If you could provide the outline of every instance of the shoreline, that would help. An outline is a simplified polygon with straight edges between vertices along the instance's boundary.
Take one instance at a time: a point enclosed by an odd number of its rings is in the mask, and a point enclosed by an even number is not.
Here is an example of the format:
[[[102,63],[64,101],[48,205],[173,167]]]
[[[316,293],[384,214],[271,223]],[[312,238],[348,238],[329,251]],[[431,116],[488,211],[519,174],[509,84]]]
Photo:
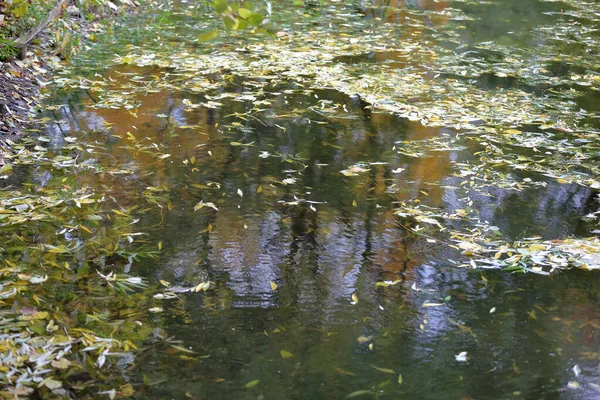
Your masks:
[[[140,4],[136,2],[123,1],[118,9],[107,6],[93,11],[94,19],[83,19],[79,16],[83,13],[69,1],[63,3],[63,15],[50,22],[35,35],[34,44],[28,43],[24,48],[22,60],[17,56],[8,61],[0,62],[0,165],[7,164],[10,157],[12,143],[34,128],[35,124],[34,118],[41,106],[42,88],[46,85],[56,69],[57,65],[68,66],[71,51],[65,49],[70,43],[71,33],[81,39],[77,46],[82,46],[100,31],[104,31],[125,13],[135,10]],[[56,33],[57,20],[70,28],[63,36],[62,42],[55,40],[61,37]]]

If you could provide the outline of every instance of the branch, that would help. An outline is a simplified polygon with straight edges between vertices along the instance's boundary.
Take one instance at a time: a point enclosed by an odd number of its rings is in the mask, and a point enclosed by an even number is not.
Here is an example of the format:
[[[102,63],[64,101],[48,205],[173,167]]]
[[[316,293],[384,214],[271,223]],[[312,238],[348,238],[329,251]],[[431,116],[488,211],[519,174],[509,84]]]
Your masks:
[[[55,7],[50,11],[47,18],[34,27],[29,30],[23,35],[14,41],[15,46],[22,48],[26,46],[30,42],[47,26],[57,18],[61,13],[66,4],[70,0],[59,0]]]

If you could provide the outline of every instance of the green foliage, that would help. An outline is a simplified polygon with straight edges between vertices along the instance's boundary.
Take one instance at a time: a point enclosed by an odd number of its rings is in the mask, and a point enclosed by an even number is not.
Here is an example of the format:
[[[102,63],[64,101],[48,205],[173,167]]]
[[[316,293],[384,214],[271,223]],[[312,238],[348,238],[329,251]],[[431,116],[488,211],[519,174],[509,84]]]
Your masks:
[[[226,12],[229,8],[229,4],[228,4],[227,0],[214,0],[214,3],[213,1],[212,5],[217,13],[222,14]]]
[[[9,13],[13,20],[11,24],[7,27],[14,36],[17,36],[40,23],[53,6],[52,2],[37,0],[30,1],[24,0],[19,0],[14,2],[9,9]]]
[[[5,16],[6,20],[4,24],[0,29],[0,61],[5,62],[11,60],[19,54],[19,50],[14,44],[14,40],[31,28],[38,24],[44,17],[51,8],[50,2],[45,2],[38,0],[31,1],[23,0],[16,0],[6,8]]]
[[[0,28],[0,61],[7,61],[15,57],[19,51],[14,45],[14,41],[32,28],[46,20],[52,8],[56,6],[57,1],[31,0],[14,0],[0,7],[5,19],[4,23]],[[134,6],[133,2],[129,0],[76,0],[74,4],[79,11],[80,15],[89,22],[109,13],[115,13],[121,9]],[[81,28],[70,19],[68,14],[65,10],[62,17],[62,23],[53,25],[62,30],[56,34],[54,38],[57,53],[64,57],[68,57],[80,45],[77,30]]]
[[[15,2],[14,2],[10,10],[10,12],[15,18],[19,19],[23,17],[27,12],[29,8],[29,4],[30,3],[25,0],[19,0]]]
[[[6,38],[0,34],[0,61],[3,62],[7,61],[15,57],[19,52],[17,48],[14,44],[14,41]]]
[[[236,31],[251,28],[255,29],[260,28],[265,20],[269,10],[265,8],[261,9],[256,4],[248,2],[229,2],[226,0],[216,0],[208,3],[216,13],[220,15],[223,24],[226,30],[232,30]],[[205,41],[210,40],[217,36],[217,31],[213,30],[200,35],[198,41]]]

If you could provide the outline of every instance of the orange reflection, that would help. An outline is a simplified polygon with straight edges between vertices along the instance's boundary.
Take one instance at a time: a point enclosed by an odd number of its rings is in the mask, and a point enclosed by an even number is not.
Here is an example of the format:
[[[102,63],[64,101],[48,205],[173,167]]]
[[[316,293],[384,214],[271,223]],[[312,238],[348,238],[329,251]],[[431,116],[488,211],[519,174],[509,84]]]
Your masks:
[[[448,152],[430,152],[424,156],[416,158],[409,163],[406,172],[408,176],[407,180],[413,182],[410,194],[406,197],[406,192],[400,192],[399,200],[407,200],[413,198],[418,198],[427,202],[428,206],[438,207],[442,206],[443,202],[442,198],[444,191],[440,186],[447,175],[451,164]],[[418,123],[412,123],[410,127],[410,131],[406,139],[408,141],[419,141],[439,136],[439,128],[433,127],[428,127]]]
[[[376,0],[374,7],[370,10],[369,14],[382,19],[390,23],[401,23],[406,20],[416,18],[411,15],[411,10],[419,10],[434,11],[438,13],[425,17],[425,24],[429,26],[433,25],[437,26],[445,24],[448,20],[448,16],[442,13],[448,6],[448,3],[444,1],[426,0]]]
[[[384,270],[384,280],[411,279],[411,273],[413,269],[424,262],[426,258],[421,250],[417,248],[418,244],[416,237],[406,229],[402,227],[401,223],[392,210],[388,210],[383,213],[378,222],[377,229],[378,233],[377,236],[382,238],[383,246],[375,251],[373,257],[373,262]]]

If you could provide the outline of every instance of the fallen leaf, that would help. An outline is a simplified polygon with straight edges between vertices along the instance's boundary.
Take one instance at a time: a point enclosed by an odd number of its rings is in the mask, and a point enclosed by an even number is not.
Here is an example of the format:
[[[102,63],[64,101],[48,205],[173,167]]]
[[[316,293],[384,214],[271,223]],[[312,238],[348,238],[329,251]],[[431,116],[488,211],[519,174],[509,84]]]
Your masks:
[[[375,366],[371,364],[369,364],[371,367],[381,372],[391,374],[396,374],[396,372],[390,369],[382,368]]]
[[[356,374],[341,368],[340,367],[336,367],[336,372],[337,372],[344,375],[353,376],[359,376]]]
[[[361,390],[353,392],[346,396],[346,398],[352,398],[368,394],[372,394],[374,392],[367,390]]]
[[[260,381],[261,380],[253,380],[249,382],[244,386],[249,389],[256,386]]]
[[[289,352],[285,350],[281,350],[280,353],[281,357],[285,359],[290,358],[292,358],[294,356],[293,353]]]

